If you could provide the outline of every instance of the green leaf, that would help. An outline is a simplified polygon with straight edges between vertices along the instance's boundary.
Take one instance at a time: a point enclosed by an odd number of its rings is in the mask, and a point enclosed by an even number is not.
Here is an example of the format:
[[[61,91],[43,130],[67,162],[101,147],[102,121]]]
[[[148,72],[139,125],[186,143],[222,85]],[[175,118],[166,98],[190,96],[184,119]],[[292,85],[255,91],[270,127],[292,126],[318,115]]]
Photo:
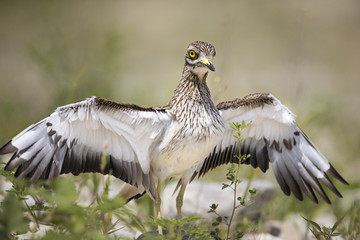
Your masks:
[[[213,210],[216,210],[218,206],[218,204],[213,204],[209,207]]]
[[[331,232],[334,232],[340,223],[341,223],[345,216],[342,217],[336,221],[331,230]]]
[[[228,177],[227,175],[227,180],[231,181],[232,183],[234,181],[235,177],[233,175],[229,175]]]
[[[242,128],[246,128],[246,124],[244,120],[242,120],[241,125]]]
[[[249,206],[255,202],[253,200],[249,200],[251,201],[248,201],[246,205]]]
[[[302,218],[305,219],[310,225],[314,227],[318,230],[321,231],[321,227],[315,222],[311,220],[307,219],[304,217]]]
[[[7,233],[15,232],[17,234],[25,233],[28,229],[28,226],[29,222],[24,216],[24,208],[21,202],[14,193],[10,192],[1,203],[0,212],[1,212],[0,219],[0,225],[4,225]]]
[[[240,205],[243,205],[241,206],[245,205],[245,201],[242,197],[238,197],[237,200],[239,201]]]
[[[236,123],[230,122],[228,123],[231,128],[235,130],[237,130],[237,128],[235,124]]]
[[[316,239],[320,239],[320,236],[322,235],[318,234],[319,233],[315,231],[314,228],[311,228],[309,229],[315,237]]]
[[[327,235],[331,234],[330,233],[330,228],[323,226],[322,229],[323,232]]]
[[[251,194],[255,194],[257,192],[255,188],[251,188],[253,189],[249,189],[249,193]]]
[[[212,226],[217,226],[221,223],[219,222],[214,222],[213,221]]]

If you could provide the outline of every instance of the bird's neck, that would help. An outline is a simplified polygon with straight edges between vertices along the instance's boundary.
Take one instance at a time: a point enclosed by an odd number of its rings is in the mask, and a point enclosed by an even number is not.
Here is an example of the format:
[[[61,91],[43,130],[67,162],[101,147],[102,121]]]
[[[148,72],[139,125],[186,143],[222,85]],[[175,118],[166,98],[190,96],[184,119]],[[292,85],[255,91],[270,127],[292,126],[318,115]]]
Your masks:
[[[169,103],[171,110],[176,117],[178,121],[182,122],[186,122],[188,118],[200,115],[198,114],[205,114],[210,117],[218,119],[220,116],[218,110],[215,106],[211,98],[211,94],[206,82],[207,73],[203,74],[201,80],[198,75],[193,72],[189,66],[185,66],[183,71],[182,78],[177,88],[175,89],[173,97]]]

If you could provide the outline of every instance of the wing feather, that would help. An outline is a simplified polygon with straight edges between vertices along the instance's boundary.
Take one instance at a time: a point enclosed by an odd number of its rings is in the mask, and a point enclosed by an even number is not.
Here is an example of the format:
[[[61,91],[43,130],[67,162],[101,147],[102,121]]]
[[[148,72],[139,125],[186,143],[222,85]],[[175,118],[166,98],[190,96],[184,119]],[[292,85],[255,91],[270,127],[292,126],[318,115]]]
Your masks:
[[[217,106],[225,123],[245,121],[247,123],[251,122],[250,126],[241,133],[245,140],[241,145],[241,154],[250,154],[249,158],[241,163],[251,164],[254,168],[258,167],[265,173],[269,167],[270,162],[276,178],[282,190],[287,195],[294,194],[299,200],[303,200],[303,192],[315,203],[318,202],[314,189],[326,202],[331,203],[319,181],[339,197],[342,196],[330,180],[327,175],[328,174],[343,183],[348,184],[321,153],[312,143],[296,124],[294,115],[278,100],[270,94],[252,94],[242,99],[221,103]],[[238,144],[235,138],[231,137],[236,132],[229,126],[228,126],[222,139],[206,159],[201,167],[194,175],[202,176],[208,171],[218,166],[229,162],[238,163],[237,159],[233,157],[228,157],[228,150],[233,149],[232,154],[237,154]]]
[[[30,126],[12,139],[0,149],[0,154],[16,152],[4,168],[10,170],[17,168],[16,176],[30,178],[32,182],[46,178],[54,178],[63,173],[71,173],[75,175],[85,172],[96,172],[109,173],[135,186],[141,186],[148,190],[154,191],[153,181],[150,175],[150,155],[163,133],[165,128],[173,119],[171,114],[163,109],[141,108],[134,105],[119,104],[97,97],[92,97],[80,102],[60,107],[48,117]],[[107,162],[105,169],[101,169],[101,157],[105,153]]]

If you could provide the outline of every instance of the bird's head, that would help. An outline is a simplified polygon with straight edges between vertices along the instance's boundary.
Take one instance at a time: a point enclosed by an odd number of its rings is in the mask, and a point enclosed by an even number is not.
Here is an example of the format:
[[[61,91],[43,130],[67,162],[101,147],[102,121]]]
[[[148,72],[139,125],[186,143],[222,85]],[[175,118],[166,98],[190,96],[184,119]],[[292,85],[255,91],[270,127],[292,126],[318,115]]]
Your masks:
[[[208,70],[215,71],[215,68],[213,64],[212,65],[212,60],[216,53],[215,48],[214,46],[208,43],[200,41],[195,41],[188,46],[187,52],[185,58],[185,66],[189,68],[191,72],[199,77],[199,79],[203,79],[206,73],[207,75]]]

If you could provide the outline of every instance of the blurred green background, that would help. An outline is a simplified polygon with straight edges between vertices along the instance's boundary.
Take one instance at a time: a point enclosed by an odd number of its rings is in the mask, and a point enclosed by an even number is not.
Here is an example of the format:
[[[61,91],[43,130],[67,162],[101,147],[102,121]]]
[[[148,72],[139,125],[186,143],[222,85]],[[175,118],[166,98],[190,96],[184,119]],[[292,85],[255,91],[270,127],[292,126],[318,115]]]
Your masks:
[[[0,1],[0,146],[27,126],[50,114],[58,106],[81,100],[90,96],[95,95],[126,103],[133,103],[143,106],[164,105],[171,97],[180,79],[184,61],[185,50],[190,42],[197,40],[207,41],[215,45],[217,52],[214,62],[217,71],[209,75],[208,82],[215,102],[232,99],[256,92],[270,92],[278,98],[296,114],[299,125],[347,180],[355,186],[359,186],[360,152],[360,49],[360,1],[321,0],[317,1],[251,1],[143,1],[63,1],[45,0],[41,1]],[[342,192],[346,191],[346,187],[341,186]]]

